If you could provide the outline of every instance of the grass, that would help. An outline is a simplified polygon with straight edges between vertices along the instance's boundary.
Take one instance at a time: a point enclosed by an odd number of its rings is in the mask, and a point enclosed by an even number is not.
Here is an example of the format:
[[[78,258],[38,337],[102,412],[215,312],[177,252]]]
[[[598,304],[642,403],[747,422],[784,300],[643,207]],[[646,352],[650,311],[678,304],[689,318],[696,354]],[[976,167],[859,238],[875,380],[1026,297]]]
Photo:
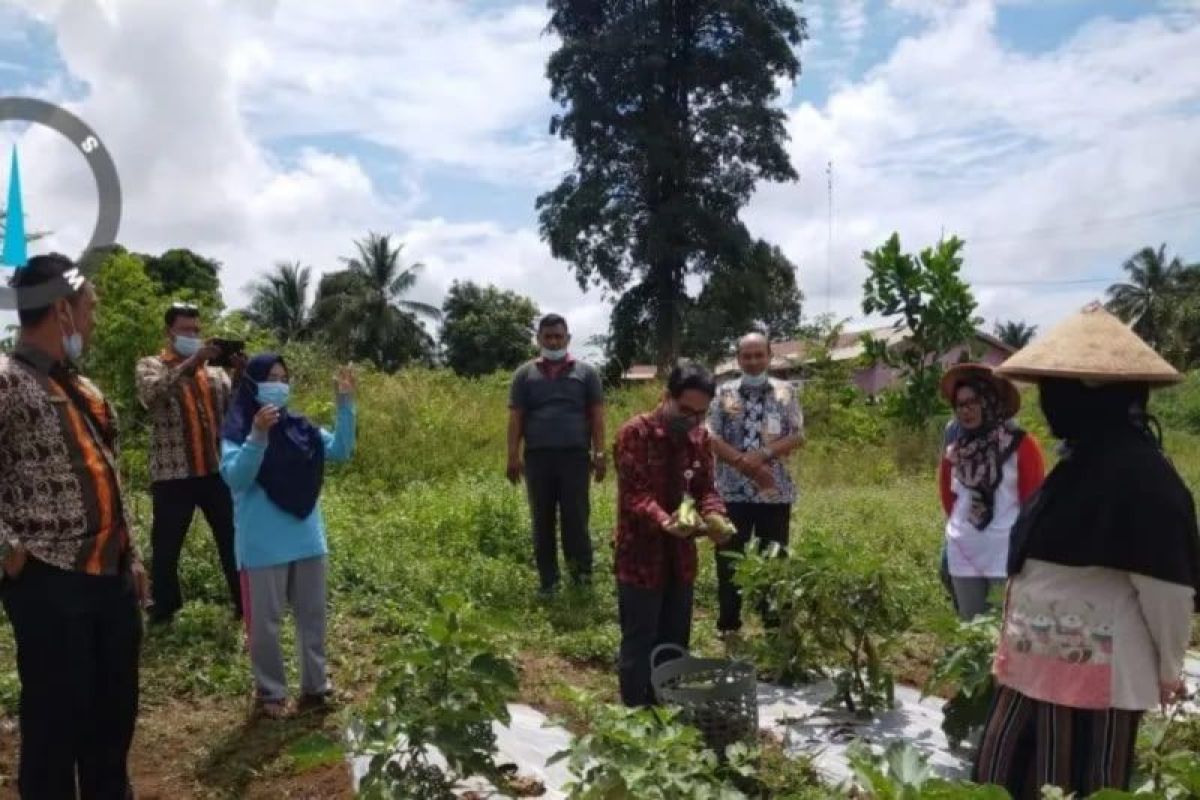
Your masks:
[[[251,680],[239,624],[223,609],[224,586],[206,527],[196,524],[183,551],[181,580],[187,604],[172,629],[149,632],[144,649],[139,782],[152,785],[161,766],[163,797],[308,796],[314,786],[325,786],[322,796],[341,796],[339,730],[374,685],[385,643],[418,626],[439,595],[451,589],[463,593],[487,613],[497,647],[515,656],[522,667],[522,698],[557,716],[575,719],[562,691],[570,684],[615,699],[616,603],[611,576],[614,479],[594,488],[592,521],[597,581],[593,593],[568,593],[550,604],[538,602],[524,492],[503,480],[506,381],[502,375],[469,382],[443,373],[416,371],[392,377],[369,375],[362,381],[359,449],[352,464],[331,470],[322,501],[331,547],[329,651],[333,678],[350,699],[347,708],[328,716],[269,723],[246,721]],[[801,489],[792,536],[824,538],[852,557],[876,562],[910,611],[914,623],[892,662],[904,682],[921,685],[954,619],[936,575],[943,520],[933,480],[938,438],[883,434],[877,421],[860,431],[839,431],[835,423],[809,430],[812,444],[794,464]],[[1200,485],[1200,439],[1188,426],[1191,395],[1167,398],[1172,423],[1167,448],[1190,485]],[[290,359],[301,386],[297,404],[327,424],[333,419],[327,378],[332,366],[312,354],[298,353]],[[715,573],[711,549],[702,545],[694,637],[696,650],[719,652],[714,633]],[[15,715],[17,692],[10,628],[0,627],[0,714]],[[655,404],[655,390],[645,388],[613,394],[609,407],[610,438],[620,421]],[[148,553],[149,502],[137,492],[130,502],[138,535]],[[1028,401],[1026,418],[1046,443]],[[144,477],[134,474],[126,485],[144,488]],[[854,417],[857,426],[873,411],[859,408]],[[173,755],[155,755],[170,745]]]

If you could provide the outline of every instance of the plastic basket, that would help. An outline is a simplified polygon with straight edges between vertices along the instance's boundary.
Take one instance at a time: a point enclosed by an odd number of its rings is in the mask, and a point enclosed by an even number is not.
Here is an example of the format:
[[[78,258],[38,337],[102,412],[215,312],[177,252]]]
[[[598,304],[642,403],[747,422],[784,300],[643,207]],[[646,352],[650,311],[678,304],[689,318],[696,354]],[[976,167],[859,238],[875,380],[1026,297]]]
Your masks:
[[[747,662],[693,657],[677,645],[665,644],[655,648],[650,657],[652,669],[651,682],[656,696],[661,703],[679,708],[681,721],[698,729],[711,749],[723,759],[726,747],[737,742],[753,742],[757,739],[758,717],[756,676],[753,666]],[[659,664],[660,655],[673,652],[679,656]]]

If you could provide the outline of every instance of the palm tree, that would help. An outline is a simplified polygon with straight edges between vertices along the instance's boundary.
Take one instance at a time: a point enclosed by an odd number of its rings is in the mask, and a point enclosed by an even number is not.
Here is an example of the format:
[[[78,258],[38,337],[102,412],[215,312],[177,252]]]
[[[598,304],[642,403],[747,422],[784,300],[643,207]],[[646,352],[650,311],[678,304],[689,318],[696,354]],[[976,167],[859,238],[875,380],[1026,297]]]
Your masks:
[[[252,292],[248,315],[255,324],[270,331],[283,343],[305,336],[309,328],[309,310],[307,298],[311,275],[311,269],[296,262],[278,262],[273,273],[269,273],[251,287]]]
[[[1022,321],[1006,321],[995,324],[995,336],[1009,346],[1017,350],[1026,346],[1036,334],[1038,326],[1028,324]]]
[[[433,342],[420,323],[421,318],[437,322],[441,320],[442,312],[434,305],[403,299],[414,287],[424,266],[419,262],[404,266],[401,260],[403,244],[393,246],[390,235],[372,233],[365,240],[355,241],[357,256],[341,259],[354,279],[350,295],[342,303],[338,313],[341,323],[334,323],[335,329],[355,331],[352,339],[360,343],[375,363],[382,369],[395,369],[416,354],[431,351]]]
[[[1179,290],[1185,271],[1184,265],[1177,256],[1167,261],[1164,243],[1156,250],[1150,247],[1145,247],[1126,260],[1122,269],[1130,276],[1127,282],[1114,284],[1108,288],[1108,309],[1132,326],[1133,330],[1155,348],[1161,347],[1167,332],[1164,324],[1169,312],[1172,294]]]

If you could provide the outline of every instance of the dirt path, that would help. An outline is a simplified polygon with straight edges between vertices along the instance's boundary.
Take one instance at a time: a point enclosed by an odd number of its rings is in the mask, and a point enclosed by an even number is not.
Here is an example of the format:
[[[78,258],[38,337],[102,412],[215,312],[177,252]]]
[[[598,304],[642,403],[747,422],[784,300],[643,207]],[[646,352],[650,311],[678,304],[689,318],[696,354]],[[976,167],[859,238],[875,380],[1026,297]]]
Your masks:
[[[139,800],[181,800],[187,798],[286,798],[332,800],[353,797],[349,772],[340,752],[330,746],[338,732],[337,716],[310,715],[281,722],[247,721],[246,704],[235,701],[174,702],[142,709],[131,757],[133,781]],[[0,800],[16,800],[14,778],[17,756],[15,720],[0,722]]]

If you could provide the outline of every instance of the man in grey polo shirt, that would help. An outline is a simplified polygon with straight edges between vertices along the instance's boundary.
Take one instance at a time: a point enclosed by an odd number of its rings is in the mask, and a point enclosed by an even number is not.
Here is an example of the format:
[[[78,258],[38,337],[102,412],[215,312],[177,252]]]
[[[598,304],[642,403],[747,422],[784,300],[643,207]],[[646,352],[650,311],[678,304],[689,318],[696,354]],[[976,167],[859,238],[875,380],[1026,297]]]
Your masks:
[[[511,384],[507,477],[515,485],[525,476],[533,524],[533,539],[542,597],[552,596],[557,589],[560,577],[557,553],[556,523],[561,515],[563,552],[568,571],[576,585],[590,584],[593,560],[592,547],[588,529],[589,507],[589,476],[602,481],[606,471],[603,395],[600,377],[594,368],[573,358],[568,352],[570,336],[565,318],[552,314],[539,321],[538,334],[541,357],[522,365],[515,373]]]

